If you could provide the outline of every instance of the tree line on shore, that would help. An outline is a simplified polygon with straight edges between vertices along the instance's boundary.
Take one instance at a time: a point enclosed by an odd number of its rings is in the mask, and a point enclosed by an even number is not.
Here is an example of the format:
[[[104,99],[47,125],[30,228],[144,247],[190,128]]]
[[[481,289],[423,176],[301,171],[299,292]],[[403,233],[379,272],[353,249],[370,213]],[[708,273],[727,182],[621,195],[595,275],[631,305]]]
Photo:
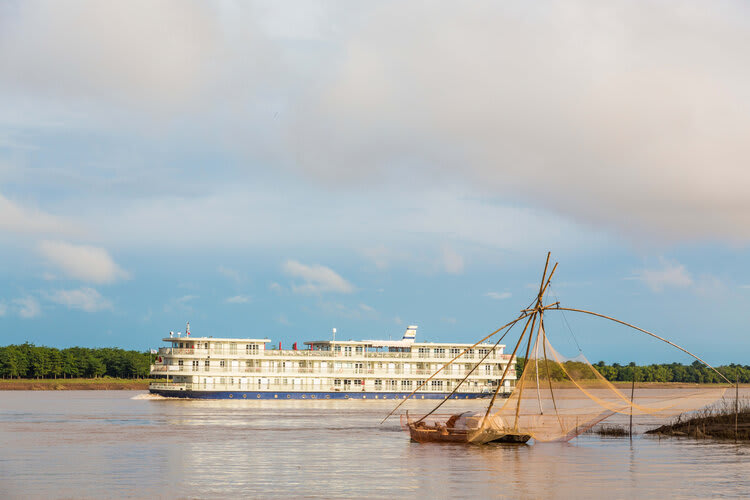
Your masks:
[[[52,378],[95,378],[105,376],[120,378],[148,378],[149,366],[153,357],[150,353],[116,348],[92,348],[74,347],[63,349],[35,345],[28,343],[0,347],[0,378],[22,378],[29,379]],[[637,382],[725,383],[717,373],[697,361],[689,365],[674,363],[637,366],[633,363],[622,365],[618,363],[608,365],[601,361],[592,366],[609,381],[633,381],[634,370]],[[728,364],[716,368],[731,381],[737,380],[741,383],[750,383],[750,365]],[[564,364],[566,371],[585,377],[594,376],[588,366],[576,361],[569,361]],[[564,378],[562,368],[552,365],[551,379]],[[519,378],[524,368],[524,358],[518,357],[517,362],[517,373]]]
[[[697,360],[691,364],[671,363],[643,365],[638,366],[634,363],[623,365],[616,363],[607,366],[602,360],[592,366],[608,381],[630,382],[634,380],[642,382],[709,383],[727,383],[717,373]],[[550,378],[560,380],[565,378],[564,371],[580,378],[592,378],[596,376],[586,364],[578,361],[568,361],[563,363],[564,369],[556,363],[550,363]],[[715,367],[717,371],[733,382],[750,383],[750,365],[733,364]],[[520,356],[517,360],[517,373],[519,378],[524,370],[525,359]]]
[[[106,376],[120,378],[148,378],[149,368],[153,356],[146,352],[113,348],[92,348],[74,347],[63,349],[35,345],[27,342],[23,344],[0,347],[0,378],[34,379],[71,378],[96,378]]]

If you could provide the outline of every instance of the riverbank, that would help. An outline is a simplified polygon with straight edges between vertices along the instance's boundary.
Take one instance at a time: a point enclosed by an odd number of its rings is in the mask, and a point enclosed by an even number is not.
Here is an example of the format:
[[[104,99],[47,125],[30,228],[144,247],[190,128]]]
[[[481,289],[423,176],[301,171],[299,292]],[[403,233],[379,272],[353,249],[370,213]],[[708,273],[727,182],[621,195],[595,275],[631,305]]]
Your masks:
[[[694,413],[683,414],[679,416],[670,424],[647,431],[646,434],[655,434],[663,436],[723,439],[735,439],[745,441],[750,440],[750,400],[742,398],[736,408],[734,399],[725,399],[714,405]]]
[[[0,379],[0,391],[7,390],[147,390],[152,379],[128,379],[105,377],[98,378],[50,379]],[[720,387],[729,385],[709,384],[650,382],[636,382],[636,389],[681,389],[713,386]],[[620,389],[628,389],[632,386],[630,382],[613,382],[614,386]],[[748,384],[740,384],[740,387],[748,387]]]
[[[695,388],[718,387],[734,387],[734,385],[724,384],[705,384],[678,382],[635,382],[635,389],[682,389]],[[619,389],[630,389],[633,382],[621,381],[610,382]],[[738,384],[741,388],[746,387],[750,387],[750,384]]]
[[[0,379],[0,391],[21,390],[134,390],[147,390],[151,380],[147,379],[125,379],[105,377],[98,378],[50,379]]]

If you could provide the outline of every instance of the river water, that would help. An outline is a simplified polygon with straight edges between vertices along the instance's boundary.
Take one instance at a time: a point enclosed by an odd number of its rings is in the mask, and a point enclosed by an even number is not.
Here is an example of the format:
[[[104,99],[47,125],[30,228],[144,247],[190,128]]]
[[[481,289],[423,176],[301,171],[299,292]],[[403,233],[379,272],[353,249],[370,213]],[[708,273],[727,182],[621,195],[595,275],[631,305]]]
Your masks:
[[[159,399],[139,391],[0,391],[0,498],[266,498],[270,497],[377,498],[494,498],[705,498],[750,496],[750,445],[645,436],[639,433],[659,421],[639,421],[636,438],[603,438],[589,433],[566,443],[469,446],[412,443],[395,418],[379,426],[380,419],[394,406],[392,401],[194,401]],[[459,403],[472,410],[482,403],[468,401]],[[416,401],[417,410],[430,407]]]

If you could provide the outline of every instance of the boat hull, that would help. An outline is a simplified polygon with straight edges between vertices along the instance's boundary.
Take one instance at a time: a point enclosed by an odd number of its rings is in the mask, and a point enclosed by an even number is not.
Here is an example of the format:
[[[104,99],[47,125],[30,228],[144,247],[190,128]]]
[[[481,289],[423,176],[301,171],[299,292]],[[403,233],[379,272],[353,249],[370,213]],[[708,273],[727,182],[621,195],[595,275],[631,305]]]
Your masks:
[[[527,434],[515,433],[509,433],[505,434],[497,433],[490,435],[483,433],[469,432],[460,430],[441,428],[419,428],[412,424],[409,427],[410,436],[413,441],[421,443],[449,443],[478,444],[497,443],[524,444],[530,440],[531,436]]]
[[[313,392],[279,391],[205,391],[161,389],[150,388],[148,392],[166,397],[171,397],[191,399],[241,399],[250,400],[254,399],[289,400],[384,400],[404,399],[409,393],[383,392],[378,393],[368,392]],[[478,399],[490,397],[489,393],[456,393],[450,399]],[[411,399],[445,399],[450,393],[426,393],[424,394],[415,394]]]

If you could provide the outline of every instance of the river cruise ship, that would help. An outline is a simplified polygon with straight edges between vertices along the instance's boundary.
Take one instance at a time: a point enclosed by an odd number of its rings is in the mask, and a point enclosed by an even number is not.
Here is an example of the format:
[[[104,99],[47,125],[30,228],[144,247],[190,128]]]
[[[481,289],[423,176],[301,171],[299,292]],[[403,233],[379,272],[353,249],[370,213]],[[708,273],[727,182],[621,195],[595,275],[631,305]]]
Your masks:
[[[465,349],[469,349],[464,355],[433,378],[414,395],[418,399],[442,399],[452,393],[462,380],[466,379],[451,398],[470,399],[490,396],[494,393],[507,364],[511,364],[500,392],[504,396],[512,391],[515,381],[515,359],[503,353],[505,345],[415,342],[417,326],[409,326],[401,340],[323,340],[304,342],[305,348],[297,349],[297,342],[289,349],[268,347],[269,339],[196,337],[189,336],[189,324],[186,335],[172,334],[162,340],[170,345],[160,348],[150,371],[153,378],[161,379],[149,385],[149,392],[169,397],[223,399],[398,399],[406,397],[431,375]]]

